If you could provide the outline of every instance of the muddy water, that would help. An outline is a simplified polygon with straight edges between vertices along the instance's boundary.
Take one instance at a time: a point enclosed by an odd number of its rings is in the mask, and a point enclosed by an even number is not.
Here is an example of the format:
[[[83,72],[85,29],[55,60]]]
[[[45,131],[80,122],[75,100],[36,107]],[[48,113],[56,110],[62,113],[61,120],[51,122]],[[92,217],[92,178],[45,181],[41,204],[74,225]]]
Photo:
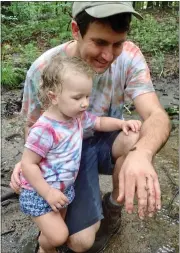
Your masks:
[[[159,211],[155,217],[146,219],[142,221],[138,218],[136,213],[129,215],[123,210],[122,217],[122,224],[119,232],[111,240],[108,246],[104,251],[106,253],[158,253],[179,252],[178,236],[179,232],[178,226],[179,214],[178,208],[179,204],[178,193],[178,121],[177,118],[173,120],[173,130],[169,139],[166,145],[157,155],[155,161],[155,167],[158,173],[161,186],[163,208]],[[2,242],[1,253],[32,253],[35,245],[37,230],[29,218],[19,211],[18,200],[13,198],[2,202],[1,213],[2,211],[2,218],[1,238]],[[9,192],[8,186],[11,173],[15,163],[19,161],[21,156],[23,145],[22,119],[11,115],[2,119],[2,149],[1,188],[2,194]],[[163,80],[155,85],[158,90],[158,93],[164,106],[168,106],[172,103],[178,104],[177,90],[178,80],[174,80],[171,82],[166,80],[166,87]],[[8,101],[12,100],[17,101],[20,96],[20,91],[3,93],[2,100],[4,109]],[[102,193],[110,191],[112,187],[111,177],[107,176],[100,176],[100,181]],[[13,108],[19,107],[17,102]],[[136,201],[134,206],[137,207]],[[165,86],[166,90],[164,91]]]

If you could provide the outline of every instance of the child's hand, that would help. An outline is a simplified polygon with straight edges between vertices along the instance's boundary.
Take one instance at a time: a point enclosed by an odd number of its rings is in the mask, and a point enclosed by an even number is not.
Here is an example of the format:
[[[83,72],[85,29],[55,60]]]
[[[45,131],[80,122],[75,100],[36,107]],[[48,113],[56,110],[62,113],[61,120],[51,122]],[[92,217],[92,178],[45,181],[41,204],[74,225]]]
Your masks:
[[[128,135],[128,131],[130,130],[134,132],[136,132],[140,131],[141,125],[142,125],[141,121],[137,120],[127,120],[129,121],[124,121],[122,124],[122,129],[125,134]]]
[[[66,204],[68,204],[68,200],[67,198],[60,190],[50,187],[50,188],[46,196],[45,195],[45,199],[49,204],[53,210],[53,211],[58,212],[59,212],[59,209],[63,207]]]

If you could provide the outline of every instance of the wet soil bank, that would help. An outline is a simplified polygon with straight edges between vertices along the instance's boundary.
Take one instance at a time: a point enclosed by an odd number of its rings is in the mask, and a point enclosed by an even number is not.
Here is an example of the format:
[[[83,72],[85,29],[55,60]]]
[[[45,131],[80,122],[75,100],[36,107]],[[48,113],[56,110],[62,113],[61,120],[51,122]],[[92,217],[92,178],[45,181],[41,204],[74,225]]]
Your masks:
[[[179,252],[179,246],[178,241],[179,235],[179,212],[178,208],[179,204],[178,193],[179,195],[178,180],[178,132],[179,120],[176,113],[172,118],[173,128],[169,139],[165,146],[157,155],[155,161],[155,167],[158,173],[161,186],[163,207],[154,218],[149,218],[143,221],[139,220],[136,213],[131,215],[126,214],[124,209],[122,215],[122,223],[120,231],[111,240],[108,246],[104,251],[106,253],[154,253]],[[16,112],[20,109],[21,103],[21,89],[7,92],[3,91],[1,104],[2,108],[2,133],[1,182],[1,189],[2,197],[10,191],[9,186],[10,176],[16,162],[20,161],[23,147],[23,121]],[[12,196],[11,198],[4,199],[1,204],[2,221],[1,234],[2,245],[1,250],[2,253],[32,253],[35,242],[37,231],[31,220],[19,211],[18,200]],[[169,78],[167,79],[154,80],[154,84],[161,102],[165,108],[175,106],[177,109],[179,102],[178,79]],[[112,184],[110,176],[100,176],[101,191],[104,193],[111,190]],[[136,117],[134,113],[132,117]]]

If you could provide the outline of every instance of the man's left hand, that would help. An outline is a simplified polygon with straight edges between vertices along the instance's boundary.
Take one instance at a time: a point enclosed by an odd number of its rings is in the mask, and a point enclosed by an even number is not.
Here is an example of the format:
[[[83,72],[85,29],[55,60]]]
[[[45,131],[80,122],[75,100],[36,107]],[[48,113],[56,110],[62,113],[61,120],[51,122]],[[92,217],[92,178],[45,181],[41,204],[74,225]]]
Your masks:
[[[119,196],[117,200],[119,202],[125,201],[125,208],[128,213],[132,213],[133,211],[135,193],[137,195],[138,201],[138,213],[140,218],[143,219],[146,214],[151,218],[156,211],[161,209],[161,194],[160,187],[157,174],[154,169],[152,163],[152,159],[146,150],[140,150],[136,149],[129,152],[122,166],[121,170],[119,174]]]

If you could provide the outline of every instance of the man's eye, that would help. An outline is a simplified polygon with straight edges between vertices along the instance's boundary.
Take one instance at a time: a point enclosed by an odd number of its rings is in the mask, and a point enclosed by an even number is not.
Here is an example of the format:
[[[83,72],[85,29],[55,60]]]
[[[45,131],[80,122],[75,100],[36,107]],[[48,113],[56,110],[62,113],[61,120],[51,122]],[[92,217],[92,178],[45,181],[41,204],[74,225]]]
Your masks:
[[[80,97],[75,97],[72,99],[76,100],[80,100],[82,98]]]
[[[118,43],[114,44],[114,47],[118,47],[122,46],[123,43]]]
[[[98,46],[105,46],[107,44],[103,41],[95,41],[95,44]]]

